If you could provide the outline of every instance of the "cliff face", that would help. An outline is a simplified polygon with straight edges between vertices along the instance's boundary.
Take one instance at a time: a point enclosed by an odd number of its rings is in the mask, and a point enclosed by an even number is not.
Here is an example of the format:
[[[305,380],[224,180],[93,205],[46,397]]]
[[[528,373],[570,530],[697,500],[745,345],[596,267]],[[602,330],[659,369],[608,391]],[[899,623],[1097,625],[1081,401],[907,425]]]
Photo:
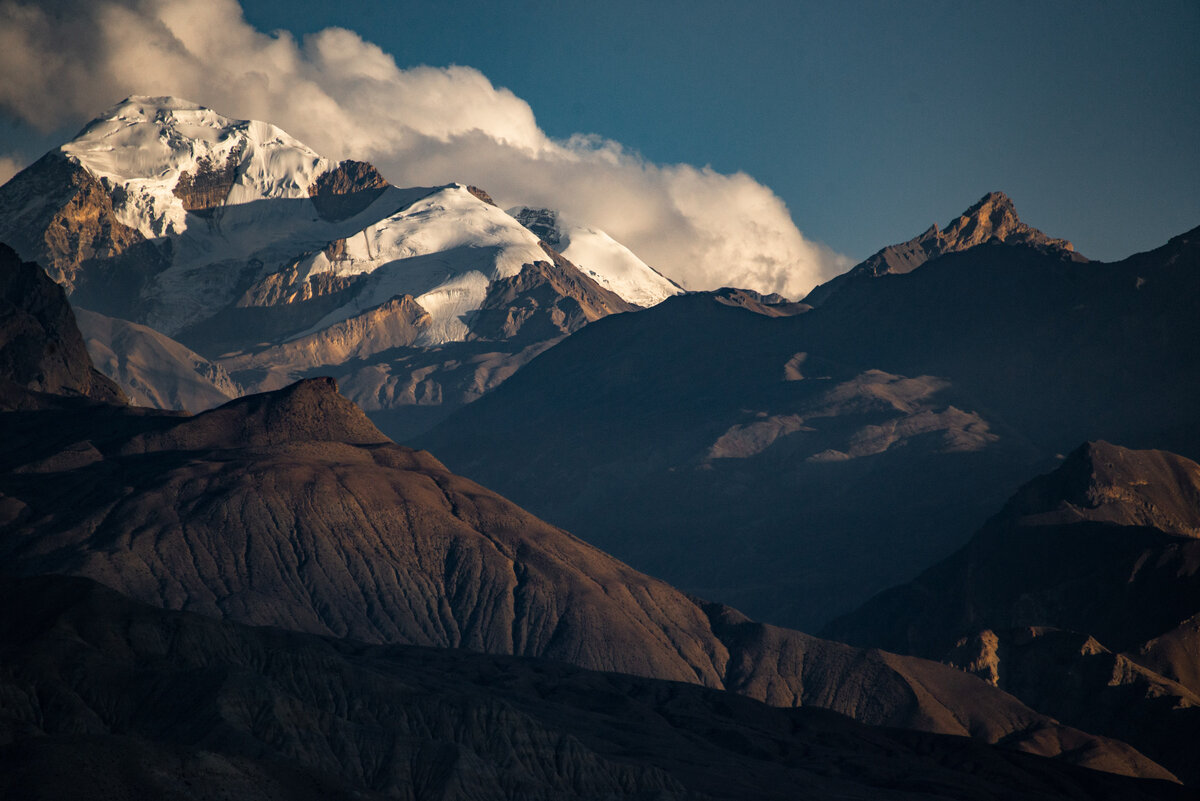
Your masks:
[[[378,198],[388,184],[375,167],[365,162],[345,160],[332,169],[319,175],[307,190],[320,216],[327,220],[344,220],[358,214]]]
[[[142,234],[120,222],[114,209],[114,195],[86,170],[58,153],[51,152],[21,172],[0,189],[0,242],[6,242],[26,257],[43,265],[51,277],[70,292],[80,287],[86,276],[97,282],[106,280],[111,270],[106,264],[125,256],[123,269],[128,270],[143,262],[140,272],[159,267],[153,247],[140,247],[147,243]]]
[[[225,202],[236,180],[241,150],[236,148],[226,156],[224,163],[217,163],[208,157],[202,157],[193,172],[183,172],[173,190],[174,194],[182,200],[184,209],[200,216],[212,216]]]

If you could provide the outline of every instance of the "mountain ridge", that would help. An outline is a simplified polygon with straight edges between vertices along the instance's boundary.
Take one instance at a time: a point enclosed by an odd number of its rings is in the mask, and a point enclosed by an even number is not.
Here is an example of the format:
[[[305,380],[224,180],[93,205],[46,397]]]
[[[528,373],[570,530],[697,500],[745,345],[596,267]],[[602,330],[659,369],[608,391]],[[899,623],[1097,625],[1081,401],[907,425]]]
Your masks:
[[[943,228],[934,223],[926,231],[910,240],[883,248],[845,273],[811,290],[802,302],[818,307],[847,282],[887,275],[904,274],[916,269],[926,262],[949,253],[959,252],[990,241],[996,241],[1011,245],[1021,245],[1074,261],[1087,262],[1086,258],[1075,252],[1073,245],[1066,240],[1053,238],[1022,222],[1011,199],[1002,192],[993,191],[988,193]]]
[[[7,572],[28,575],[50,572],[88,576],[142,602],[248,623],[379,643],[404,643],[557,659],[588,667],[731,689],[786,705],[823,705],[871,723],[961,734],[1112,771],[1170,778],[1169,774],[1126,745],[1060,726],[977,680],[934,662],[861,651],[801,634],[758,624],[725,607],[706,606],[531,515],[480,486],[454,475],[429,454],[393,444],[326,378],[239,399],[194,417],[109,406],[78,408],[57,399],[0,418],[0,433],[11,446],[8,470],[0,474],[0,546]]]

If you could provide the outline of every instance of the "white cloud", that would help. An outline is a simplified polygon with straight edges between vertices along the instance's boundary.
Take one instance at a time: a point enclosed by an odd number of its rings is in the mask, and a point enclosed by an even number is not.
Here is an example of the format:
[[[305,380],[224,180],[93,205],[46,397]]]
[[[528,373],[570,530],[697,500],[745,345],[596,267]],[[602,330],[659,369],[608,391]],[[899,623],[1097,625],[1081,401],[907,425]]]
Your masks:
[[[391,56],[351,31],[331,27],[297,41],[284,31],[266,35],[246,23],[237,0],[39,0],[35,3],[0,0],[0,107],[43,130],[84,121],[129,94],[175,95],[207,105],[228,116],[269,120],[329,157],[371,160],[395,184],[463,182],[483,186],[503,205],[545,205],[606,230],[656,267],[688,288],[702,289],[731,284],[796,296],[848,266],[842,257],[800,235],[782,201],[772,191],[743,173],[728,175],[686,165],[655,165],[598,136],[576,136],[563,142],[549,138],[540,129],[529,105],[470,66],[399,68]]]
[[[0,186],[9,180],[26,165],[24,161],[10,156],[0,155]]]

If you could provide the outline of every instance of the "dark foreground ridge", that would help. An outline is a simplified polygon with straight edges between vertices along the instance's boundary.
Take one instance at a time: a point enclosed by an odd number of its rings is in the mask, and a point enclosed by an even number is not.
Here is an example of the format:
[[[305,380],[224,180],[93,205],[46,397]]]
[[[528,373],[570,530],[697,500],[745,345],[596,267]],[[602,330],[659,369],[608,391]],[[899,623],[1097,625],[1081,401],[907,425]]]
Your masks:
[[[13,799],[53,798],[110,799],[161,797],[188,799],[510,799],[899,799],[1087,799],[1134,801],[1191,797],[1175,784],[1105,775],[959,738],[866,727],[824,709],[774,709],[752,700],[684,684],[585,671],[561,663],[402,646],[376,646],[236,624],[137,604],[84,578],[40,577],[0,581],[0,604],[24,613],[0,617],[0,648],[6,669],[0,679],[0,796]]]

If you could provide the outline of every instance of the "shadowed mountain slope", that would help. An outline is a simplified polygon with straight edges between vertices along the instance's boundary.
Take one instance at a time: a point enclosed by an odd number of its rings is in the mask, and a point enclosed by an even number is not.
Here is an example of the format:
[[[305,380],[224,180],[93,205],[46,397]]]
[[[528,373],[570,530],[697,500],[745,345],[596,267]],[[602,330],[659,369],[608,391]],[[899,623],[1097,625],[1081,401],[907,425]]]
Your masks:
[[[1130,741],[1191,781],[1200,781],[1194,765],[1193,746],[1200,736],[1200,688],[1194,681],[1200,666],[1200,640],[1195,625],[1200,603],[1200,465],[1167,452],[1129,450],[1098,441],[1078,448],[1054,471],[1031,481],[961,550],[904,586],[890,589],[822,632],[852,643],[945,660],[985,678],[1058,719]]]
[[[1200,455],[1200,423],[1192,410],[1200,369],[1200,230],[1177,237],[1162,248],[1112,264],[1075,262],[1022,245],[986,244],[931,260],[911,272],[852,282],[813,310],[776,319],[702,295],[674,298],[643,312],[600,320],[531,362],[508,382],[413,443],[436,452],[447,464],[629,562],[695,594],[729,603],[760,619],[813,630],[959,547],[1022,482],[1086,439],[1103,438]]]
[[[128,393],[131,403],[152,408],[197,411],[202,411],[224,403],[241,394],[241,389],[231,379],[225,369],[150,328],[75,307],[74,313],[93,363],[100,365],[99,370],[121,386]]]
[[[137,604],[84,579],[40,577],[0,581],[0,603],[29,611],[0,621],[1,693],[0,792],[7,798],[131,798],[152,795],[191,799],[295,798],[510,799],[876,799],[1183,799],[1189,793],[1176,785],[1105,775],[959,738],[866,727],[820,709],[774,709],[744,698],[681,684],[585,671],[558,663],[399,646],[370,646],[269,629],[258,629]]]
[[[1056,724],[978,680],[936,663],[856,649],[752,622],[730,609],[700,603],[533,517],[501,497],[451,473],[428,454],[392,444],[329,379],[313,379],[270,393],[247,396],[197,416],[151,412],[9,387],[7,394],[25,397],[0,416],[0,435],[7,444],[0,476],[0,559],[10,574],[63,573],[90,576],[138,600],[240,621],[383,643],[405,643],[554,658],[585,667],[729,688],[779,704],[825,706],[867,722],[974,737],[1114,772],[1170,778],[1170,774],[1129,747]]]
[[[62,288],[53,282],[37,264],[22,261],[11,248],[0,243],[0,377],[26,389],[59,394],[84,396],[98,401],[123,403],[126,399],[117,385],[94,369]]]
[[[981,682],[936,663],[863,651],[751,622],[729,610],[701,605],[667,585],[643,575],[445,468],[429,455],[389,443],[329,380],[310,380],[273,393],[248,396],[196,417],[137,416],[104,428],[109,438],[39,447],[38,430],[89,431],[88,411],[52,409],[0,417],[3,433],[26,460],[1,477],[0,554],[9,572],[83,574],[143,602],[251,623],[383,643],[404,643],[553,658],[590,668],[732,688],[775,704],[824,706],[872,723],[975,736],[1117,772],[1165,776],[1133,750],[1055,724]]]
[[[429,455],[390,443],[330,380],[317,378],[271,393],[247,396],[195,417],[155,413],[30,392],[17,410],[0,416],[0,432],[8,446],[0,486],[0,556],[8,573],[66,573],[90,576],[138,600],[234,620],[378,642],[419,644],[554,658],[591,668],[726,687],[782,704],[827,706],[867,722],[973,736],[1111,771],[1148,776],[1170,776],[1129,747],[1059,726],[983,683],[937,663],[867,653],[748,621],[729,610],[703,606],[662,582],[644,576],[477,485],[452,474]]]

